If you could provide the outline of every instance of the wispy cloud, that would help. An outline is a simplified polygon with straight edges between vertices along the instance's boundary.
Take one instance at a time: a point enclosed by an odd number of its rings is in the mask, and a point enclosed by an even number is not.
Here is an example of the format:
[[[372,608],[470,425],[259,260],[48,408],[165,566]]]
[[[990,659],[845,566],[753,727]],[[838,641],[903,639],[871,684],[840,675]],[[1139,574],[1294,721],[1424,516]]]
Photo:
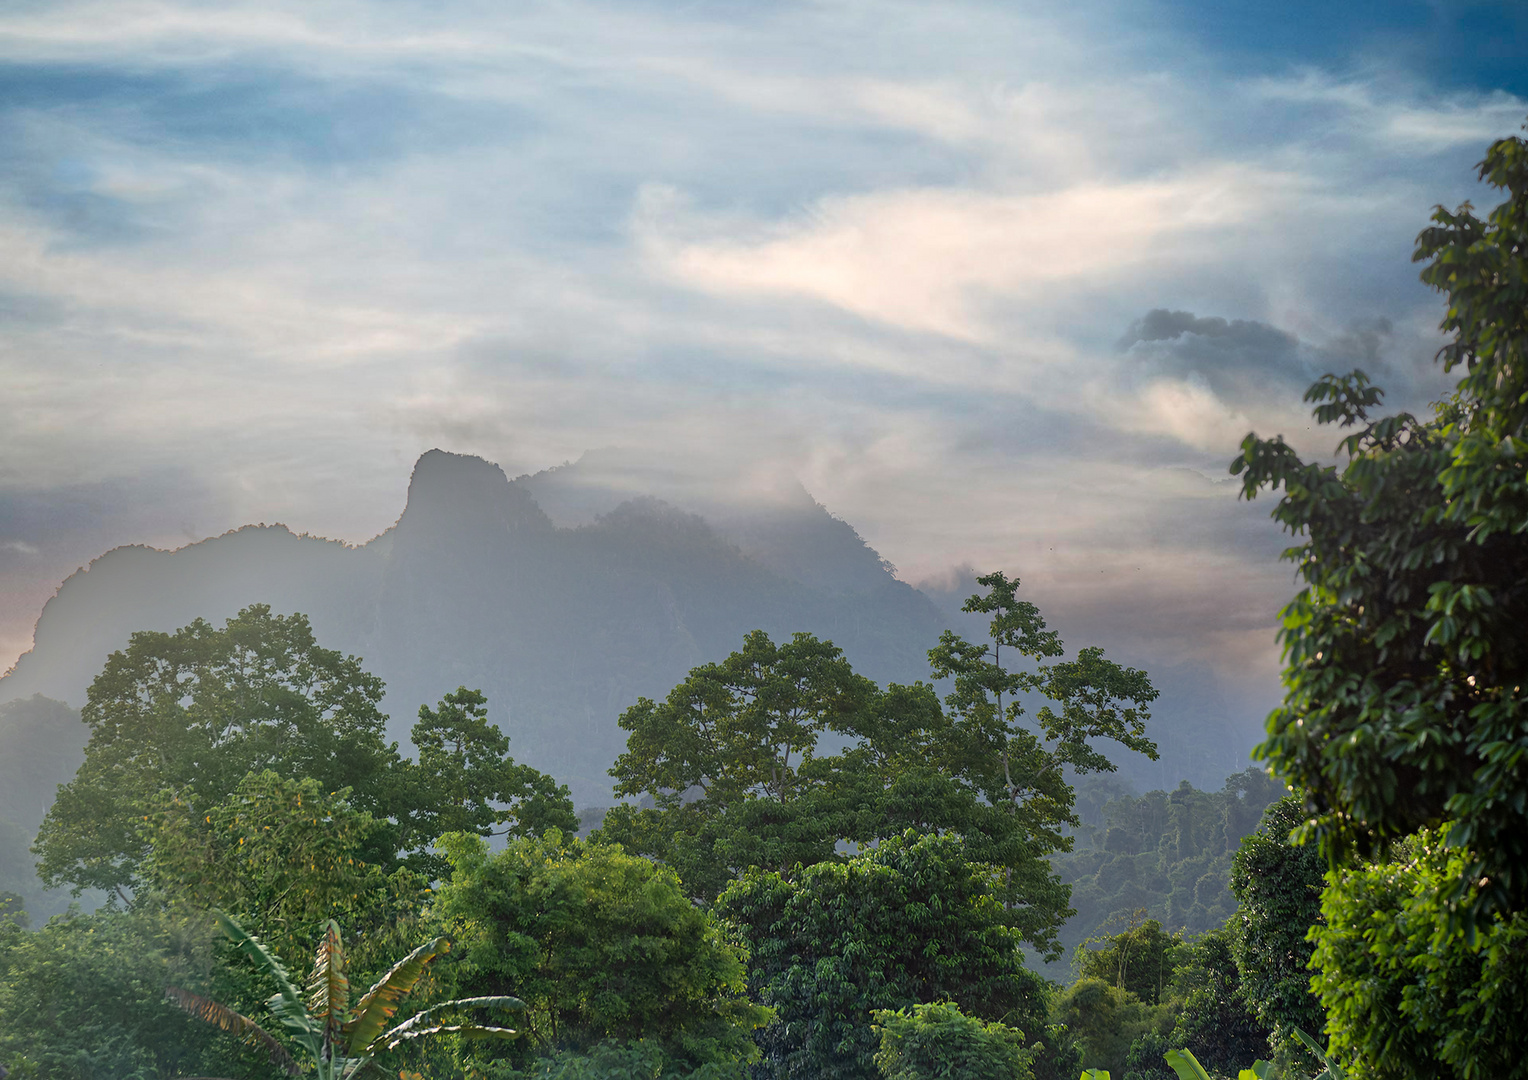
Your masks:
[[[1305,374],[1352,361],[1375,366],[1399,397],[1426,397],[1437,302],[1416,283],[1409,248],[1431,205],[1478,197],[1469,168],[1489,138],[1516,130],[1528,104],[1509,95],[1302,68],[1244,79],[1116,5],[794,3],[774,6],[559,3],[527,5],[13,3],[0,16],[0,300],[0,492],[72,507],[72,493],[148,471],[183,489],[188,515],[156,493],[143,511],[54,516],[44,532],[0,531],[8,583],[0,651],[21,642],[40,602],[95,547],[137,541],[169,545],[259,519],[363,541],[398,513],[412,458],[433,445],[483,454],[526,473],[612,444],[792,473],[914,579],[958,563],[1019,568],[1036,591],[1080,618],[1113,605],[1132,647],[1269,665],[1266,628],[1289,581],[1262,509],[1217,479],[1248,426],[1313,443],[1298,387]],[[1156,310],[1179,317],[1176,328],[1120,341]]]

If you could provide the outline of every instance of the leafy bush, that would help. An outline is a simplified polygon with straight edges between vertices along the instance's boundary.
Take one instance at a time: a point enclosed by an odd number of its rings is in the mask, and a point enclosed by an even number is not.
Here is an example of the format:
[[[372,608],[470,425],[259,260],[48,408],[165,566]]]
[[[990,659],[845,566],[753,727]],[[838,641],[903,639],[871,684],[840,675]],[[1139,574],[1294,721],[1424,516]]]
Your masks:
[[[1448,888],[1468,873],[1476,858],[1469,850],[1448,846],[1442,833],[1424,831],[1403,846],[1396,860],[1334,874],[1321,904],[1325,922],[1315,929],[1315,988],[1327,1013],[1332,1053],[1349,1063],[1354,1074],[1407,1080],[1449,1075],[1481,1077],[1521,1075],[1528,1046],[1528,916],[1521,912],[1479,921],[1473,943],[1461,929],[1449,927]]]
[[[490,854],[483,839],[470,833],[447,834],[440,844],[453,870],[450,881],[438,888],[434,914],[458,942],[453,965],[440,976],[454,981],[455,996],[511,994],[526,1002],[529,1039],[507,1051],[516,1068],[527,1067],[533,1058],[562,1052],[589,1053],[600,1042],[646,1040],[661,1047],[673,1062],[689,1068],[745,1060],[757,1054],[750,1035],[772,1015],[747,999],[743,951],[726,940],[712,918],[689,902],[673,872],[612,845],[569,839],[551,829],[543,839],[516,839],[502,852]]]
[[[966,1015],[952,1002],[921,1003],[901,1010],[877,1010],[871,1013],[880,1036],[880,1048],[874,1060],[886,1080],[1032,1080],[1034,1052],[1025,1045],[1025,1032],[997,1022],[986,1022]]]

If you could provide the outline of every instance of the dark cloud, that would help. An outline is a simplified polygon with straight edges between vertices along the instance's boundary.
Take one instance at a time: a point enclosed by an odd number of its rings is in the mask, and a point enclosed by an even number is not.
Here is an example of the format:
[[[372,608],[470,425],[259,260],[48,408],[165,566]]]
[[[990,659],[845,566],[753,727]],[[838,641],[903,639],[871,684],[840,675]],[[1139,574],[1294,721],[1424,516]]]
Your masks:
[[[1203,380],[1223,401],[1236,402],[1274,390],[1303,390],[1319,373],[1314,352],[1289,333],[1258,321],[1196,316],[1190,312],[1153,309],[1133,325],[1119,344],[1151,373]]]
[[[1155,308],[1134,323],[1118,343],[1137,375],[1157,375],[1202,382],[1222,401],[1234,406],[1276,400],[1297,401],[1309,385],[1323,375],[1361,369],[1386,391],[1386,406],[1416,410],[1447,392],[1450,381],[1432,361],[1435,344],[1415,332],[1403,333],[1385,316],[1353,320],[1344,331],[1322,343],[1305,342],[1289,332],[1259,321],[1198,316],[1190,312]]]

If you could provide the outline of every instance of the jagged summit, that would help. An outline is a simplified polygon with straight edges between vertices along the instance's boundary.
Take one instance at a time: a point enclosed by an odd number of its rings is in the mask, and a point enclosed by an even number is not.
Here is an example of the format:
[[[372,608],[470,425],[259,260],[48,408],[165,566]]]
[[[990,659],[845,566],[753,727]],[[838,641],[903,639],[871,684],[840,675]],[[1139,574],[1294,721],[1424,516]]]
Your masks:
[[[584,805],[608,798],[610,764],[625,746],[616,718],[640,696],[661,697],[697,664],[725,657],[754,628],[781,639],[802,630],[836,641],[867,676],[906,682],[927,674],[925,654],[943,625],[928,598],[894,579],[854,531],[801,490],[780,498],[715,475],[690,483],[677,472],[647,469],[633,455],[595,455],[592,461],[511,481],[496,463],[435,448],[417,459],[402,514],[388,531],[359,547],[254,525],[174,551],[118,548],[67,581],[39,618],[35,646],[0,683],[0,703],[39,692],[78,707],[110,652],[125,647],[134,630],[173,630],[200,617],[217,623],[254,602],[309,616],[319,642],[357,656],[387,683],[392,737],[405,741],[419,707],[463,685],[484,690],[494,718],[514,739],[515,756],[567,781]]]
[[[556,524],[566,526],[593,523],[635,497],[654,498],[700,518],[741,552],[781,576],[810,587],[835,592],[870,592],[899,585],[889,564],[848,524],[819,503],[794,475],[748,462],[682,462],[663,455],[607,449],[587,452],[579,460],[516,479],[512,486],[525,488]]]
[[[468,533],[480,530],[514,532],[526,529],[545,531],[553,528],[552,523],[526,488],[512,484],[499,465],[479,457],[432,449],[419,458],[412,473],[406,505],[398,526],[417,528],[446,524],[455,531]]]

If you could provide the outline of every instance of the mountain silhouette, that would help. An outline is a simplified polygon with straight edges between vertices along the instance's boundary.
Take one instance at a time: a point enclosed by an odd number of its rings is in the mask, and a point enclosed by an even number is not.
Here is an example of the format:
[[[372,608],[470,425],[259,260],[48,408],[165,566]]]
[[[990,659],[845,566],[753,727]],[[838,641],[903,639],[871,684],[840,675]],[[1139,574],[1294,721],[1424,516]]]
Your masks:
[[[882,682],[928,678],[926,654],[948,621],[925,595],[897,579],[876,552],[793,481],[744,496],[717,484],[691,490],[614,452],[587,455],[577,463],[511,480],[496,463],[433,449],[415,465],[405,509],[393,527],[360,546],[293,533],[281,525],[252,525],[172,551],[129,546],[110,551],[67,579],[39,617],[32,648],[0,682],[0,702],[41,694],[78,707],[105,660],[138,630],[171,631],[200,617],[217,624],[254,602],[309,616],[319,643],[355,655],[386,681],[391,736],[405,743],[419,707],[462,685],[485,691],[493,719],[511,736],[514,756],[568,782],[580,806],[609,800],[608,768],[626,743],[615,719],[640,696],[661,697],[696,665],[725,657],[755,628],[781,639],[801,630],[835,641],[861,673]]]

